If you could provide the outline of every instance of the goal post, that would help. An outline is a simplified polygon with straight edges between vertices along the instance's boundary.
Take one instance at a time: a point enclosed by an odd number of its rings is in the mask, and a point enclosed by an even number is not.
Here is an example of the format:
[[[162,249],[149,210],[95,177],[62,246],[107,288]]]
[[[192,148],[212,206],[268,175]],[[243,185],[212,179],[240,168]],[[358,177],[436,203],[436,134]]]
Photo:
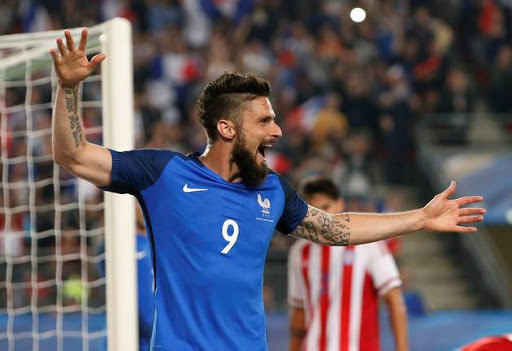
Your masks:
[[[136,270],[135,202],[132,196],[102,192],[90,184],[71,176],[67,171],[53,163],[51,152],[51,118],[57,82],[49,50],[56,46],[55,39],[63,36],[63,30],[0,36],[0,330],[0,349],[8,351],[23,350],[103,350],[108,343],[108,351],[135,351],[138,347]],[[134,144],[132,42],[130,22],[124,19],[116,18],[89,28],[88,55],[104,52],[107,56],[98,72],[87,78],[81,86],[80,93],[83,98],[80,108],[84,121],[84,132],[89,140],[120,151],[133,149]],[[79,41],[81,28],[71,29],[75,42]],[[106,278],[100,274],[104,263],[106,270]],[[97,251],[104,243],[105,251]]]
[[[121,195],[110,193],[105,193],[105,245],[107,257],[106,264],[107,290],[107,313],[108,349],[113,351],[130,350],[135,350],[134,345],[138,348],[136,285],[135,242],[135,211],[133,198],[129,195]],[[107,55],[107,59],[102,62],[102,70],[105,77],[102,81],[103,98],[103,124],[106,146],[119,150],[128,150],[134,148],[133,97],[133,71],[131,31],[130,23],[124,19],[116,18],[106,23],[105,32],[100,38],[104,51]],[[131,219],[124,216],[131,213]]]

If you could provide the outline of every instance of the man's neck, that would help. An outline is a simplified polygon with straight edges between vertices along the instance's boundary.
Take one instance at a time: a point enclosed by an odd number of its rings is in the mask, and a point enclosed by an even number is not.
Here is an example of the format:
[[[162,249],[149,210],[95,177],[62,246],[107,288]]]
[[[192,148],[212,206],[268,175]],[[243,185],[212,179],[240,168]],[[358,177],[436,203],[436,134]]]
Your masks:
[[[238,167],[232,160],[232,154],[231,145],[227,144],[216,144],[208,145],[203,154],[199,158],[203,165],[207,167],[220,176],[220,177],[229,182],[234,182],[241,181],[241,179],[238,175],[239,172]]]

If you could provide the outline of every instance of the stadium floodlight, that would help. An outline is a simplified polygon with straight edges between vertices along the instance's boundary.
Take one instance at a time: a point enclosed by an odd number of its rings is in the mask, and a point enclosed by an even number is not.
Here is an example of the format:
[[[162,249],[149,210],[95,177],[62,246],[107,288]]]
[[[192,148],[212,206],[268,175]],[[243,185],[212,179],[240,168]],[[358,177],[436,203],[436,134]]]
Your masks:
[[[366,17],[366,13],[364,9],[357,7],[356,7],[352,9],[350,13],[350,18],[351,18],[353,22],[359,23],[364,21]]]
[[[0,252],[0,349],[8,351],[23,350],[66,350],[71,349],[92,350],[104,349],[107,336],[109,350],[136,350],[138,346],[136,293],[135,218],[134,199],[129,195],[105,194],[93,186],[72,176],[64,169],[53,163],[51,151],[51,117],[57,83],[49,50],[55,47],[55,38],[64,36],[62,30],[0,36]],[[87,78],[79,89],[84,101],[80,105],[86,138],[117,150],[133,149],[133,82],[131,27],[126,19],[114,19],[90,28],[87,55],[103,52],[108,56],[97,73]],[[77,43],[80,36],[80,28],[71,30]],[[102,264],[106,265],[106,280],[99,272]],[[105,244],[105,253],[97,250]]]

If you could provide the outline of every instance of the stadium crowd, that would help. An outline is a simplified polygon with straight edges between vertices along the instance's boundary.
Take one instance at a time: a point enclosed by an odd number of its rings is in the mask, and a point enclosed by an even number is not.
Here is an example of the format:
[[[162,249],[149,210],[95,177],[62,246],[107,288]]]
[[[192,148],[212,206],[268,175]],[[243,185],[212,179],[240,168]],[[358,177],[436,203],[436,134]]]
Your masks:
[[[387,202],[375,198],[376,184],[391,185],[413,183],[415,172],[415,128],[432,114],[464,114],[486,109],[499,113],[512,113],[508,99],[512,86],[512,4],[506,1],[490,0],[433,1],[405,0],[360,1],[326,0],[311,1],[279,0],[141,0],[39,1],[7,0],[0,3],[0,34],[5,34],[90,26],[117,16],[128,18],[133,26],[136,134],[136,147],[166,148],[187,153],[204,149],[206,139],[197,122],[195,102],[205,84],[225,71],[251,72],[270,81],[272,88],[272,103],[285,137],[267,156],[269,167],[284,175],[295,185],[307,175],[318,173],[329,174],[337,181],[350,209],[394,210],[401,209],[392,193]],[[66,251],[79,251],[81,237],[71,234],[81,216],[77,210],[63,219],[64,229],[71,231],[60,244]],[[451,129],[445,142],[465,143],[470,118],[465,117],[461,126]],[[27,141],[21,138],[8,142],[8,159],[27,154]],[[6,107],[25,103],[25,89],[9,89],[5,98]],[[49,211],[36,219],[37,232],[51,231],[54,224],[53,212]],[[84,107],[85,127],[101,125],[100,109]],[[15,256],[29,249],[32,244],[27,240],[19,246],[4,239],[4,254]],[[53,185],[39,188],[36,203],[54,203]],[[1,117],[7,119],[10,130],[25,129],[25,116],[13,114]],[[27,202],[26,189],[14,189],[9,197],[13,207]],[[360,23],[353,22],[348,14],[355,5],[367,10],[367,19]],[[53,166],[51,158],[41,163],[36,180],[51,177]],[[28,168],[21,165],[10,168],[11,182],[27,178]],[[50,128],[52,111],[47,110],[36,118],[38,128]],[[102,218],[89,211],[86,230],[102,227]],[[51,143],[44,138],[37,146],[36,155],[51,156]],[[101,202],[101,192],[92,188],[86,200],[92,207]],[[33,94],[32,102],[49,101],[52,92],[48,89]],[[63,185],[59,197],[76,198],[76,187]],[[11,226],[29,226],[26,212],[16,217]],[[56,239],[49,234],[36,245],[53,248]],[[84,100],[92,100],[98,92],[94,89],[85,89]],[[69,264],[69,277],[76,273]],[[47,280],[53,273],[49,265]],[[287,240],[273,246],[290,244]]]

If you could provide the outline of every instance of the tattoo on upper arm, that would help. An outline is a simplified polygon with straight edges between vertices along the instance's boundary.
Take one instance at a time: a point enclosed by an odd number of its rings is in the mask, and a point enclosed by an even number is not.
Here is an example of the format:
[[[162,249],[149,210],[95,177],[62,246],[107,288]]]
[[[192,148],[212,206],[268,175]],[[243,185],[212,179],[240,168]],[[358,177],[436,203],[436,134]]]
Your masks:
[[[350,216],[347,214],[340,214],[332,215],[310,206],[306,215],[301,224],[291,233],[291,235],[322,244],[344,246],[349,245],[350,235],[350,229],[348,225],[350,222]]]
[[[75,147],[79,147],[83,134],[81,123],[79,116],[78,109],[78,89],[64,88],[67,113],[69,123],[75,145]]]

